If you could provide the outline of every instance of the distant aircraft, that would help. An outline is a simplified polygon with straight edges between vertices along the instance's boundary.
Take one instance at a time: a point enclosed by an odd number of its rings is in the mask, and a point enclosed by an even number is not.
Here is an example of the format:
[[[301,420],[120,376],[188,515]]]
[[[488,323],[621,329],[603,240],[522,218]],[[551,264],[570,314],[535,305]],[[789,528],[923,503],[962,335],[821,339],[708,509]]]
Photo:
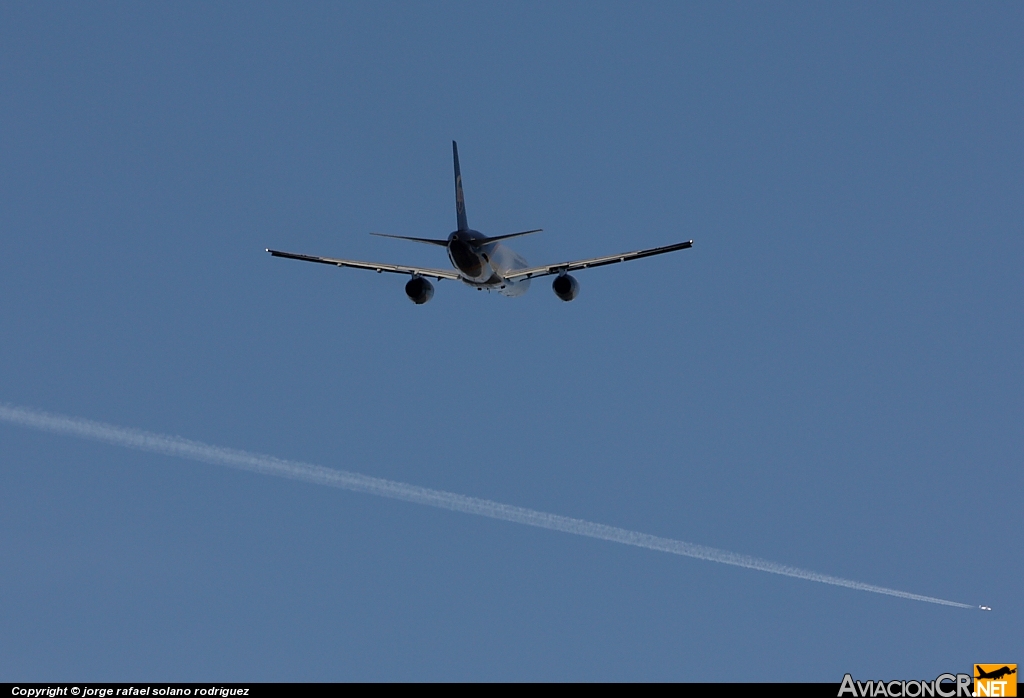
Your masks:
[[[353,268],[412,275],[404,290],[415,304],[424,304],[432,298],[434,290],[427,278],[459,280],[479,290],[496,290],[506,296],[519,296],[526,292],[533,277],[557,275],[552,285],[555,294],[563,301],[572,301],[579,293],[579,284],[568,272],[648,257],[692,247],[692,240],[666,246],[589,259],[529,268],[525,259],[498,241],[539,232],[539,229],[490,237],[469,228],[467,221],[457,145],[453,140],[457,222],[458,228],[445,239],[418,238],[372,233],[379,236],[408,240],[445,247],[455,271],[312,256],[266,249],[272,256]]]

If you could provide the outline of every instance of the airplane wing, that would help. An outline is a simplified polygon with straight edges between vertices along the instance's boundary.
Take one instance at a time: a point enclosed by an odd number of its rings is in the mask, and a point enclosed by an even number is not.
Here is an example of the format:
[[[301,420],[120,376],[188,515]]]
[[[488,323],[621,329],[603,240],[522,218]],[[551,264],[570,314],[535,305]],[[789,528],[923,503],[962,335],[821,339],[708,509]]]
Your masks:
[[[505,279],[512,280],[522,278],[530,278],[584,269],[633,260],[666,253],[692,247],[692,240],[666,246],[624,253],[602,257],[509,271],[503,275]]]
[[[388,264],[329,258],[299,254],[266,249],[272,256],[319,263],[343,267],[372,270],[380,273],[385,272],[414,275],[438,279],[459,280],[459,275],[454,271],[433,269],[410,266]]]

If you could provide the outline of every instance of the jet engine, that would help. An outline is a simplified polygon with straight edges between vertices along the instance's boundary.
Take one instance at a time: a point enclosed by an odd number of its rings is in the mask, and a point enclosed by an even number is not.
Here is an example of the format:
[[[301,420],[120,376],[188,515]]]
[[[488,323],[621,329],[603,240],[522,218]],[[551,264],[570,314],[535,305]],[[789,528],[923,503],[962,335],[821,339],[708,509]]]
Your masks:
[[[432,284],[424,278],[415,275],[405,286],[405,291],[410,300],[417,304],[424,304],[432,298],[434,293],[434,289]]]
[[[553,281],[552,286],[554,292],[562,301],[569,302],[576,298],[579,292],[579,285],[576,279],[570,275],[566,274],[561,274]]]

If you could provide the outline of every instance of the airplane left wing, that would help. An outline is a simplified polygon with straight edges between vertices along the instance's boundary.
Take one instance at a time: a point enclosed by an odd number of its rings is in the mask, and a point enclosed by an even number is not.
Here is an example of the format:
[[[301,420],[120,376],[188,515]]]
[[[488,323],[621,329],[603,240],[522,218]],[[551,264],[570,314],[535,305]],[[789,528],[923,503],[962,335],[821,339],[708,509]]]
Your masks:
[[[573,271],[623,262],[666,253],[692,247],[692,240],[665,246],[595,258],[509,271],[503,275],[505,279],[512,280],[524,278],[530,278]]]
[[[313,256],[266,249],[272,256],[344,267],[371,270],[379,273],[386,272],[413,275],[438,279],[457,280],[461,277],[453,271],[398,265],[378,263]]]

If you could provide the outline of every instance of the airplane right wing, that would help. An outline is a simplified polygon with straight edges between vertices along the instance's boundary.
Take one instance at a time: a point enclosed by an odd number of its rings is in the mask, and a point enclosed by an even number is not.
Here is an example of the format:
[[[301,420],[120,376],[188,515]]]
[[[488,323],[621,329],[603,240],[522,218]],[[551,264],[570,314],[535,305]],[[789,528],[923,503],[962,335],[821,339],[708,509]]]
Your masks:
[[[692,247],[693,240],[671,245],[601,257],[529,268],[512,270],[504,274],[504,278],[511,280],[523,278],[530,278],[573,271],[623,262],[666,253]]]
[[[454,271],[388,264],[329,258],[299,254],[266,249],[272,256],[344,267],[372,270],[378,273],[386,272],[412,275],[438,279],[457,280],[461,277]]]

